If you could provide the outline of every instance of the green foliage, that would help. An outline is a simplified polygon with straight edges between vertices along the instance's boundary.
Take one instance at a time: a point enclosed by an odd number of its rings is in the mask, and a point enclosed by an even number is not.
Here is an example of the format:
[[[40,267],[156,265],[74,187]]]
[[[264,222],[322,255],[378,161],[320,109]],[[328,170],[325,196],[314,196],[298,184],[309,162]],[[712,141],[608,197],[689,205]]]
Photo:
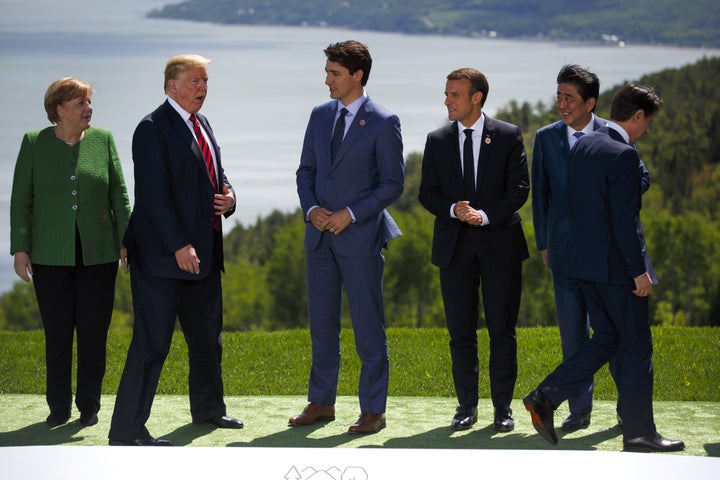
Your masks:
[[[325,26],[376,31],[398,32],[414,34],[437,34],[491,37],[522,38],[580,41],[602,44],[632,43],[716,47],[720,44],[720,32],[717,27],[720,20],[720,13],[715,0],[693,0],[689,2],[678,2],[674,0],[636,0],[632,2],[589,0],[578,2],[567,0],[544,1],[534,0],[433,1],[429,0],[407,0],[400,2],[379,2],[372,0],[307,0],[303,2],[236,0],[187,0],[152,10],[147,16],[161,18],[174,18],[228,24],[309,26]]]
[[[277,395],[306,395],[311,359],[311,347],[308,329],[293,329],[273,332],[236,332],[224,334],[223,371],[226,396]],[[720,401],[717,379],[720,375],[720,364],[717,360],[717,352],[720,345],[720,328],[653,327],[655,384],[654,399],[660,401]],[[449,350],[449,338],[445,328],[389,328],[388,333],[390,364],[390,396],[454,397]],[[45,391],[44,337],[42,331],[0,332],[0,394],[18,393],[41,394]],[[519,373],[515,393],[516,398],[534,389],[541,380],[557,366],[561,357],[559,335],[557,327],[518,329]],[[188,363],[186,345],[181,333],[176,331],[157,391],[159,395],[187,395]],[[356,396],[360,365],[355,349],[353,331],[345,328],[341,334],[341,364],[338,392],[341,396]],[[111,331],[108,340],[107,370],[102,393],[116,394],[131,335],[128,331]],[[489,383],[487,375],[489,337],[485,328],[478,331],[480,370],[480,398],[490,398]],[[595,376],[595,398],[599,400],[616,400],[616,389],[607,370],[605,366]]]
[[[0,327],[9,330],[28,330],[42,328],[42,322],[36,300],[34,289],[32,283],[26,283],[19,281],[14,284],[12,290],[3,294],[0,298]]]

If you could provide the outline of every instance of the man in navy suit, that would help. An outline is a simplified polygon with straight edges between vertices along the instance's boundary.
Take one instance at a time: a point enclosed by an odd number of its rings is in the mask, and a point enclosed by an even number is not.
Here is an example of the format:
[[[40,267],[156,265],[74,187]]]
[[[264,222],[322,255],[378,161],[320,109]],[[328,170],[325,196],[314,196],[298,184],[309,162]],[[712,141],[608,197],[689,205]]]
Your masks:
[[[647,299],[654,285],[645,260],[645,246],[640,226],[641,188],[638,154],[632,144],[646,133],[662,102],[651,88],[631,83],[621,88],[613,100],[609,125],[582,137],[572,151],[569,170],[570,204],[567,221],[553,227],[562,230],[555,238],[565,239],[552,246],[558,253],[554,259],[554,268],[578,282],[588,311],[593,335],[541,382],[537,389],[524,398],[525,407],[530,412],[534,428],[551,444],[558,443],[553,422],[554,410],[587,382],[599,368],[618,352],[615,380],[619,393],[624,449],[631,451],[676,451],[684,448],[684,442],[667,439],[657,432],[654,422],[652,404],[653,371],[652,360],[652,343]]]
[[[242,422],[226,415],[221,372],[222,341],[222,308],[221,273],[224,269],[221,215],[228,216],[235,210],[235,196],[222,168],[220,152],[207,119],[198,113],[206,98],[208,77],[206,67],[210,60],[198,55],[181,55],[170,58],[165,67],[165,102],[141,121],[135,131],[132,144],[135,185],[135,203],[124,239],[130,265],[134,315],[133,335],[117,395],[109,436],[111,445],[168,446],[170,441],[152,438],[145,425],[148,419],[163,364],[168,354],[177,318],[180,322],[188,347],[190,404],[193,423],[208,423],[221,428],[242,428]]]
[[[450,426],[456,430],[470,429],[477,419],[479,368],[477,337],[481,287],[485,318],[490,340],[489,378],[494,411],[493,428],[501,433],[514,429],[511,405],[517,374],[517,346],[515,330],[521,297],[522,263],[529,256],[518,210],[526,201],[529,193],[529,177],[522,135],[517,126],[488,117],[481,110],[487,98],[489,87],[485,74],[471,68],[461,68],[447,75],[445,92],[448,117],[451,123],[428,134],[424,152],[419,199],[423,206],[435,216],[431,261],[440,268],[440,283],[450,341],[453,379],[459,404]]]
[[[332,100],[313,109],[306,130],[299,167],[296,173],[298,195],[307,224],[305,235],[307,288],[312,357],[308,395],[309,403],[301,413],[288,419],[291,426],[307,425],[334,419],[340,356],[341,304],[343,284],[347,293],[357,352],[362,363],[359,385],[360,417],[349,429],[350,433],[375,433],[385,426],[389,365],[382,287],[384,260],[381,250],[388,241],[402,234],[385,208],[400,198],[404,185],[404,168],[400,123],[398,117],[371,100],[364,89],[370,73],[372,59],[366,45],[350,40],[326,47],[326,81]]]
[[[557,76],[556,107],[561,119],[538,130],[534,142],[531,171],[532,175],[532,207],[536,244],[544,262],[551,268],[557,317],[561,340],[563,357],[567,359],[589,336],[589,326],[586,307],[578,283],[553,267],[553,239],[549,237],[553,226],[565,220],[569,204],[568,165],[571,151],[577,139],[604,126],[606,121],[593,115],[600,89],[600,82],[595,74],[577,65],[564,65]],[[591,417],[594,383],[591,377],[586,384],[568,399],[570,414],[562,423],[562,429],[571,432],[589,426]],[[641,177],[643,192],[649,187],[649,174],[640,160]],[[610,372],[615,375],[615,363],[610,361]]]

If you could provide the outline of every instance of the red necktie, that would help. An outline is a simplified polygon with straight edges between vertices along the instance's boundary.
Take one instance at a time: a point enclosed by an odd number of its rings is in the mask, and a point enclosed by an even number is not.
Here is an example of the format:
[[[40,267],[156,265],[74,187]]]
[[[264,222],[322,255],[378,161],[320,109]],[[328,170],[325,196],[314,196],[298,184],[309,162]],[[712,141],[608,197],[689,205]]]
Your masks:
[[[193,125],[193,129],[196,135],[197,141],[203,156],[208,173],[212,182],[214,192],[219,192],[217,179],[215,172],[214,164],[210,146],[202,132],[199,122],[195,114],[191,114],[189,118]],[[214,224],[216,229],[219,228],[220,217],[218,215],[214,215]]]

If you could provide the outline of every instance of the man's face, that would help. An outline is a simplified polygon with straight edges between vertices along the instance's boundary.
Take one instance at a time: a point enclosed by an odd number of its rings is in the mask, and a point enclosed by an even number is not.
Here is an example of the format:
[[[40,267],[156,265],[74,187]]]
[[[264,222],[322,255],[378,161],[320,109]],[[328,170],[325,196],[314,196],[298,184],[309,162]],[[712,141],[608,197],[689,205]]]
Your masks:
[[[654,116],[646,116],[643,110],[638,110],[633,116],[629,123],[630,127],[626,130],[630,138],[630,144],[634,144],[637,140],[650,131],[650,124],[654,121]]]
[[[202,107],[207,94],[208,80],[209,78],[205,67],[200,66],[193,69],[180,73],[177,78],[168,82],[169,90],[169,95],[185,110],[190,113],[197,113]]]
[[[581,130],[589,123],[596,100],[595,98],[590,98],[585,102],[574,84],[568,83],[560,83],[557,88],[556,107],[564,124],[576,130]]]
[[[330,97],[340,101],[343,105],[347,105],[351,103],[362,95],[363,87],[361,82],[363,73],[363,70],[357,70],[354,74],[350,74],[349,70],[345,67],[338,63],[327,60],[325,68],[326,76],[325,84],[329,87]]]
[[[470,127],[481,116],[480,103],[482,99],[482,92],[476,92],[470,96],[471,86],[471,81],[465,78],[455,80],[447,80],[445,91],[445,106],[447,107],[449,120],[453,121],[457,120],[465,126]]]

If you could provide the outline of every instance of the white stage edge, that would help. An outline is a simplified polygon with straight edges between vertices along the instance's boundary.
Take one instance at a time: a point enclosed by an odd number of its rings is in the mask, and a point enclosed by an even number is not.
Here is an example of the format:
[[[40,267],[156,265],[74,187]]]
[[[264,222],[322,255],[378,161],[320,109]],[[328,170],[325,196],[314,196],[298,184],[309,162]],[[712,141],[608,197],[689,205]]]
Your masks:
[[[482,479],[497,475],[505,479],[543,479],[622,480],[626,479],[681,480],[720,480],[720,458],[661,454],[650,454],[598,451],[498,450],[434,450],[381,448],[339,448],[327,449],[305,448],[142,447],[76,446],[33,446],[29,447],[0,447],[0,480],[77,480],[152,479],[175,480],[193,479],[292,480],[419,480]]]

